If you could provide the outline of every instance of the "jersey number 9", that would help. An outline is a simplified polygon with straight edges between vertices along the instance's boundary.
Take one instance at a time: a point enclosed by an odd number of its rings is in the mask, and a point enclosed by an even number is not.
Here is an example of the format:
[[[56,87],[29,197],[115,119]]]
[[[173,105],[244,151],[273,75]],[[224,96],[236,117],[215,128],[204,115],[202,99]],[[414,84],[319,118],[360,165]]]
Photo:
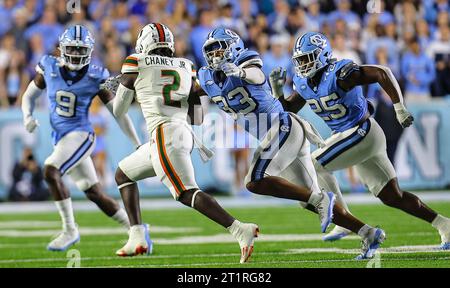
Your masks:
[[[69,118],[75,116],[76,108],[75,110],[76,102],[76,95],[70,92],[60,90],[56,92],[56,104],[57,102],[56,113],[61,116]]]

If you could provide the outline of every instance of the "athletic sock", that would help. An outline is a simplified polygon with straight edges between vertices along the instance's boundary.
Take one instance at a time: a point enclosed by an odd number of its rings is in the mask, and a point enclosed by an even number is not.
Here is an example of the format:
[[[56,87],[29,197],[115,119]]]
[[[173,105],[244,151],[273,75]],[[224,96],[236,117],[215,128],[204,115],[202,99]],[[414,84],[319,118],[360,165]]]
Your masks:
[[[446,225],[449,221],[450,219],[439,214],[438,214],[432,222],[431,225],[439,231],[444,230]]]
[[[362,227],[361,227],[357,234],[362,238],[366,238],[369,232],[372,227],[366,224]]]
[[[312,192],[309,199],[308,199],[307,203],[313,205],[314,207],[318,207],[317,206],[320,202],[324,196],[322,193]]]
[[[62,222],[64,231],[73,230],[77,230],[76,224],[75,223],[73,211],[71,198],[69,196],[69,198],[59,201],[55,201],[55,204],[59,212]]]
[[[241,223],[241,222],[237,220],[233,220],[235,221],[228,227],[226,229],[234,236],[235,234],[238,230]]]
[[[129,219],[126,212],[123,208],[120,208],[111,218],[123,226],[127,229],[131,228],[130,227],[130,224]]]

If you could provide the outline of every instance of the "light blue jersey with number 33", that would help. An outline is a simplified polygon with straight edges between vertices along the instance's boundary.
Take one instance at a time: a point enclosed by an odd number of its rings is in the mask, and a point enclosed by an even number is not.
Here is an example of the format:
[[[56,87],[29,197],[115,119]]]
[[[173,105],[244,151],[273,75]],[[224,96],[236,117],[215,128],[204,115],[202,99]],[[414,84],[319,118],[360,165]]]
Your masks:
[[[93,65],[86,66],[75,74],[71,74],[66,70],[58,65],[58,59],[52,56],[46,55],[41,59],[36,68],[37,72],[43,75],[46,84],[47,94],[49,100],[50,122],[53,130],[52,134],[55,145],[65,134],[74,131],[79,131],[94,132],[89,119],[89,108],[93,99],[98,93],[100,89],[100,85],[109,77],[109,73],[107,69]]]
[[[248,132],[259,139],[263,138],[265,134],[271,127],[275,119],[281,115],[286,113],[278,100],[271,96],[271,89],[267,81],[261,84],[251,84],[237,77],[227,77],[223,83],[219,83],[217,77],[217,72],[202,66],[198,73],[198,78],[203,89],[208,95],[211,100],[218,105],[220,109],[234,117],[238,115],[243,115],[245,119],[252,119],[253,115],[256,121],[244,121],[243,128]],[[240,54],[234,62],[238,66],[250,60],[260,59],[258,52],[247,50]],[[267,117],[260,117],[263,115]]]

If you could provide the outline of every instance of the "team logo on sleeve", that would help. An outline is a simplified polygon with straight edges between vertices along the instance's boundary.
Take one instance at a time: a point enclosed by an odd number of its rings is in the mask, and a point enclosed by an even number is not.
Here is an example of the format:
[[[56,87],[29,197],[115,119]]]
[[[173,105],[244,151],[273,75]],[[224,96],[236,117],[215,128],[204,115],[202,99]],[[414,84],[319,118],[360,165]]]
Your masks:
[[[282,125],[280,128],[281,131],[284,132],[289,132],[290,131],[290,127],[287,125]]]

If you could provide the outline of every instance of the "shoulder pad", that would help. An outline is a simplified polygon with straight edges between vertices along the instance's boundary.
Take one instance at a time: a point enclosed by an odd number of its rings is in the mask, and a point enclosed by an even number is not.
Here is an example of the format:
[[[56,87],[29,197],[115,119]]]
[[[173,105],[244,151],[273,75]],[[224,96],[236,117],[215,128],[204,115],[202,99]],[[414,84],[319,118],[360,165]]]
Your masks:
[[[340,80],[344,80],[354,71],[359,70],[359,66],[355,63],[352,61],[351,61],[347,63],[341,68],[337,72],[337,78]]]
[[[251,65],[255,65],[261,67],[262,67],[263,63],[261,59],[259,54],[255,51],[250,50],[246,50],[241,53],[238,57],[235,62],[235,64],[241,68]]]
[[[58,59],[56,57],[49,55],[44,55],[40,60],[36,66],[35,69],[37,73],[44,75],[47,66],[48,68],[49,64],[51,66],[57,62],[58,62]]]
[[[139,54],[132,54],[125,59],[122,66],[121,73],[137,73],[138,71]]]

